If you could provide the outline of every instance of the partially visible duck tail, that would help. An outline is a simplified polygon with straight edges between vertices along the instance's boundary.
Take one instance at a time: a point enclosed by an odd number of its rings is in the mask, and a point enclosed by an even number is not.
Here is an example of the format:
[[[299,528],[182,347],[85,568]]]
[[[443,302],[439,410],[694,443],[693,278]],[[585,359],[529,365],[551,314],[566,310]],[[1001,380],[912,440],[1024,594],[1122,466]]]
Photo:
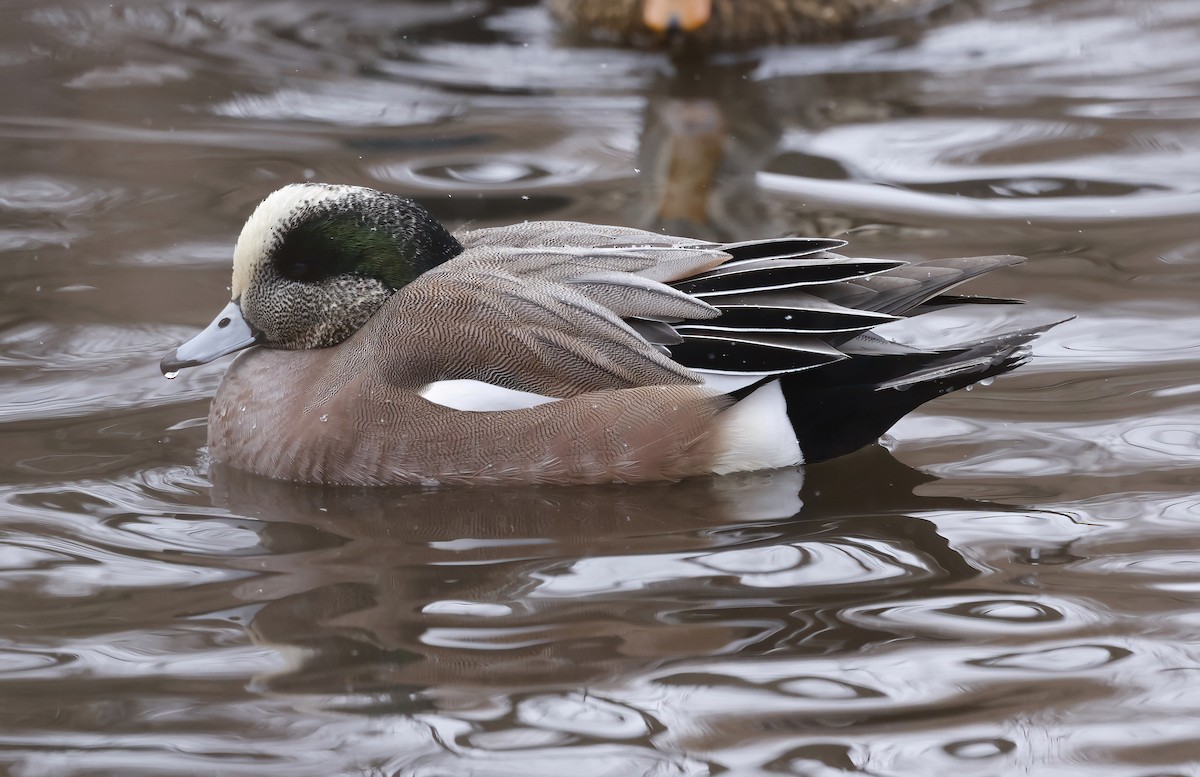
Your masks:
[[[895,344],[877,337],[878,345],[865,340],[854,348],[843,347],[850,357],[821,369],[791,373],[778,377],[787,406],[787,413],[806,463],[814,463],[847,454],[874,442],[906,414],[933,398],[1009,371],[1023,364],[1030,356],[1029,342],[1056,324],[1048,324],[930,351],[903,351]],[[870,346],[887,344],[875,351]]]
[[[1015,303],[1019,300],[948,295],[942,292],[983,273],[1025,261],[1015,256],[968,257],[909,264],[893,260],[851,259],[830,252],[845,243],[823,239],[783,238],[722,246],[733,258],[708,272],[671,284],[721,310],[720,317],[673,325],[684,342],[670,346],[672,358],[700,373],[708,384],[740,400],[727,411],[747,421],[731,419],[732,435],[746,437],[751,426],[775,417],[783,423],[783,404],[804,461],[810,463],[849,453],[877,439],[904,415],[930,399],[1013,369],[1029,358],[1028,343],[1054,323],[974,341],[925,350],[900,345],[868,331],[876,326],[951,305]],[[771,451],[769,460],[787,460],[787,452]]]

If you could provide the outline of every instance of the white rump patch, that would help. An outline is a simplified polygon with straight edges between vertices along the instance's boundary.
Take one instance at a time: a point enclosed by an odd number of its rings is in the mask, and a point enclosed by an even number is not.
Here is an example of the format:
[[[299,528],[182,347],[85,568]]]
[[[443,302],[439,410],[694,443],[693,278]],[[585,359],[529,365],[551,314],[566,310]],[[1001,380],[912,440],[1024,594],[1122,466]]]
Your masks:
[[[717,433],[718,456],[712,471],[719,474],[796,466],[803,463],[803,456],[788,416],[786,404],[779,381],[775,380],[764,385],[718,416],[720,423]]]
[[[427,385],[418,394],[427,400],[452,409],[479,412],[524,409],[558,401],[558,398],[506,388],[480,381],[465,379],[435,381]]]

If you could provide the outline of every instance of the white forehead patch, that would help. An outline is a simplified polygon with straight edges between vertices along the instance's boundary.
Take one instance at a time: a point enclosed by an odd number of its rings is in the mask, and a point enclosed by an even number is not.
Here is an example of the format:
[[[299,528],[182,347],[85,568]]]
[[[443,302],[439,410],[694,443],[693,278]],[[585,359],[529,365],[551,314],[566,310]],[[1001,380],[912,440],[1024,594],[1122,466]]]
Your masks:
[[[293,218],[296,214],[322,202],[356,193],[370,194],[372,190],[353,186],[304,183],[288,185],[267,196],[256,208],[243,227],[234,249],[231,290],[233,299],[238,299],[248,286],[255,266],[262,262],[275,239],[275,231]]]

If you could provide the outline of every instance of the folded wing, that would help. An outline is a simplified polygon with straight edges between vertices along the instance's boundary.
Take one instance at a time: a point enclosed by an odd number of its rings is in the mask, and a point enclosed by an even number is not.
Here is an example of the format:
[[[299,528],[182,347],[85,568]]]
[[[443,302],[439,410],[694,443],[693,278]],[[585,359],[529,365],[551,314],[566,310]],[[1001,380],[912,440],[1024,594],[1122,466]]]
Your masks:
[[[893,260],[848,258],[832,252],[845,242],[822,238],[782,238],[723,245],[631,229],[566,222],[534,222],[459,234],[465,252],[396,293],[401,310],[424,310],[419,319],[446,322],[430,334],[429,380],[474,379],[516,390],[562,398],[599,390],[705,382],[721,391],[736,391],[773,377],[802,372],[895,346],[867,332],[877,325],[969,299],[941,293],[981,273],[1022,260],[1006,256],[937,260],[915,265]],[[446,368],[444,353],[456,353],[455,363]]]

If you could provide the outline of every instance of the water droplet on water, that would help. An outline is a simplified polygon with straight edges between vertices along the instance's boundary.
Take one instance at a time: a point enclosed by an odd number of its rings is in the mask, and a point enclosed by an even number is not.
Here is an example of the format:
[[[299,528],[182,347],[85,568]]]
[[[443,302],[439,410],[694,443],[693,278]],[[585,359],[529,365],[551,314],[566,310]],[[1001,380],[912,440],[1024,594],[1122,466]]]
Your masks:
[[[328,418],[328,414],[324,414],[320,416],[319,420],[322,422],[327,422]]]
[[[995,379],[993,375],[993,377],[988,377],[983,379],[978,382],[979,385],[984,387],[989,386],[993,384]]]
[[[164,373],[164,377],[169,380],[174,380],[178,376],[179,372],[177,371],[168,371]]]

